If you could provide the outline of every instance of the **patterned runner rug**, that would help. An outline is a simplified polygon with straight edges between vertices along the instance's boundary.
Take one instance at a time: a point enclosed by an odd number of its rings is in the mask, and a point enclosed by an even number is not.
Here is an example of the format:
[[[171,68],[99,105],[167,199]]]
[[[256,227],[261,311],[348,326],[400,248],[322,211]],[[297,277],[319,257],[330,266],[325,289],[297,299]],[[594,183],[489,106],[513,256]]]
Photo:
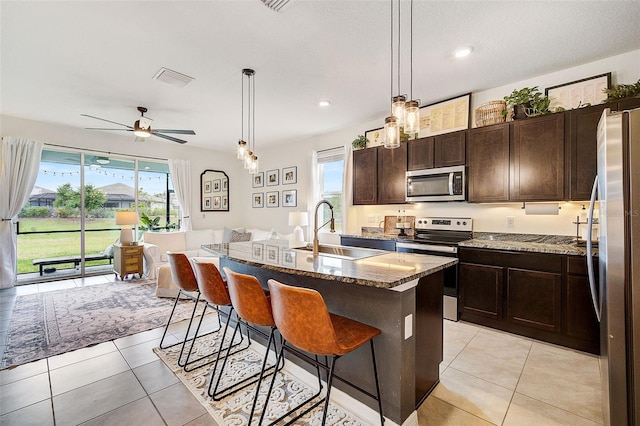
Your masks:
[[[219,401],[215,401],[207,395],[213,363],[186,373],[176,362],[181,348],[177,345],[166,349],[155,348],[154,351],[201,403],[219,425],[230,425],[239,426],[250,425],[249,418],[255,390],[255,384],[226,397]],[[263,424],[270,423],[317,392],[317,378],[311,387],[289,371],[287,362],[282,370],[278,372]],[[260,371],[265,348],[252,341],[251,347],[236,353],[230,357],[221,381],[220,389],[229,387]],[[365,425],[369,424],[344,408],[332,402],[329,407],[326,425],[352,426]],[[216,350],[222,331],[196,339],[195,353],[191,359],[197,359]],[[295,425],[320,425],[322,416],[323,404],[296,421]],[[268,389],[272,376],[268,376],[260,388],[260,397],[251,423],[256,424],[262,412]],[[300,411],[303,411],[324,396],[326,389],[324,385],[321,395],[312,402],[304,406]],[[275,364],[275,355],[272,351],[269,358],[269,365]],[[205,362],[215,360],[215,356],[202,361]],[[218,368],[214,376],[217,380],[220,368]],[[285,424],[288,418],[278,424]],[[228,345],[228,336],[224,347]]]
[[[145,331],[165,325],[175,299],[159,298],[155,296],[155,281],[143,279],[110,283],[22,296],[17,297],[8,332],[5,350],[0,368],[18,365]],[[178,304],[173,321],[179,321],[190,317],[194,302],[185,300]]]

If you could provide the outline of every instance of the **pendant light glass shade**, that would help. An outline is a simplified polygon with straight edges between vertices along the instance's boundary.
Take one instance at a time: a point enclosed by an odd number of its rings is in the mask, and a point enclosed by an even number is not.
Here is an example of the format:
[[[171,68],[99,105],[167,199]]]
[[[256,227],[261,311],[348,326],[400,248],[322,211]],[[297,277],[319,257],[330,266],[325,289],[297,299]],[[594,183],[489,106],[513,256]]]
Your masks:
[[[410,101],[406,102],[404,128],[404,132],[408,134],[413,135],[419,132],[420,128],[420,119],[419,102],[415,100]]]
[[[247,145],[246,141],[242,140],[238,140],[237,153],[237,159],[240,160],[244,160],[247,152]]]
[[[400,127],[404,126],[405,118],[405,113],[406,95],[401,95],[393,97],[392,102],[392,113],[396,118],[397,123]]]
[[[248,170],[250,167],[252,159],[253,154],[254,155],[252,151],[248,150],[247,150],[244,161],[244,168]]]
[[[249,168],[248,170],[250,174],[255,174],[259,172],[259,165],[258,158],[256,155],[252,155],[251,158]]]
[[[400,128],[397,121],[396,117],[392,115],[393,116],[386,117],[385,121],[384,130],[385,137],[384,146],[386,148],[396,148],[400,147]]]

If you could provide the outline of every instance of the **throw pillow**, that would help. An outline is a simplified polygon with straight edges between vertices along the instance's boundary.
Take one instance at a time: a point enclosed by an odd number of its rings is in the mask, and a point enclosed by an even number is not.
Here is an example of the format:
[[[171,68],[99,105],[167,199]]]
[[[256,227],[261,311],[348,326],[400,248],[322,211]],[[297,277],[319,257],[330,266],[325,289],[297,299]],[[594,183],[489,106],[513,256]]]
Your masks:
[[[231,235],[230,242],[243,242],[250,241],[251,239],[251,235],[253,235],[249,232],[240,232],[233,230],[232,229]]]
[[[276,230],[272,228],[268,235],[267,235],[266,239],[273,240],[277,239],[279,238],[278,234]]]
[[[232,229],[225,227],[223,233],[223,243],[227,243],[231,242],[232,232],[237,231],[235,232],[243,233],[245,232],[245,228],[240,228]]]

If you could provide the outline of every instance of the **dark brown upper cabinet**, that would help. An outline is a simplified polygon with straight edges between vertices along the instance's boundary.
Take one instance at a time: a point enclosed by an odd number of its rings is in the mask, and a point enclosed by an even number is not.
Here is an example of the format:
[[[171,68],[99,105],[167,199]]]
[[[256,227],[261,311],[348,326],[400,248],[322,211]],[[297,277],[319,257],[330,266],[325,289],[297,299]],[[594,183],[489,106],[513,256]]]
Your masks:
[[[469,133],[469,140],[466,147],[467,152],[468,178],[468,202],[496,202],[509,201],[509,123],[473,129]]]
[[[460,131],[431,137],[421,138],[408,141],[408,163],[407,170],[418,170],[461,165],[465,165],[466,157],[465,149],[466,143],[466,135],[467,131]]]
[[[534,118],[514,121],[512,127],[513,135],[510,148],[511,178],[510,201],[555,201],[565,199],[565,146],[564,139],[565,129],[564,122],[565,114],[558,113]]]
[[[377,203],[377,168],[378,148],[368,148],[370,149],[353,150],[353,205],[369,205]]]

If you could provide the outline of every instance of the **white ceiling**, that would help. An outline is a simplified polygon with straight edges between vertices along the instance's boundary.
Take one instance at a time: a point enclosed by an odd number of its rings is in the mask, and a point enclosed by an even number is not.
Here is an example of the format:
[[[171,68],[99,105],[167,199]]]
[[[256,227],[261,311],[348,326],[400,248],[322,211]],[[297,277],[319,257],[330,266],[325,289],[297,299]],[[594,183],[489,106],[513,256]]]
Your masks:
[[[256,147],[299,139],[379,118],[381,122],[389,109],[390,85],[390,1],[293,0],[278,14],[257,0],[191,1],[1,1],[1,6],[1,114],[78,127],[111,127],[106,123],[80,116],[85,113],[132,126],[138,114],[136,106],[147,106],[155,128],[193,129],[198,135],[185,137],[190,145],[226,150],[241,137],[241,68],[256,69]],[[414,1],[414,95],[427,104],[464,93],[480,91],[640,48],[640,1]],[[161,66],[195,77],[191,84],[181,89],[151,79]],[[473,45],[474,53],[463,61],[453,58],[452,51],[461,45]],[[403,63],[402,93],[409,92],[408,63]],[[316,104],[323,99],[331,100],[333,106],[322,109]],[[408,29],[408,12],[403,17],[403,32]],[[403,0],[403,13],[408,10],[408,0]],[[173,143],[153,137],[154,143]]]

